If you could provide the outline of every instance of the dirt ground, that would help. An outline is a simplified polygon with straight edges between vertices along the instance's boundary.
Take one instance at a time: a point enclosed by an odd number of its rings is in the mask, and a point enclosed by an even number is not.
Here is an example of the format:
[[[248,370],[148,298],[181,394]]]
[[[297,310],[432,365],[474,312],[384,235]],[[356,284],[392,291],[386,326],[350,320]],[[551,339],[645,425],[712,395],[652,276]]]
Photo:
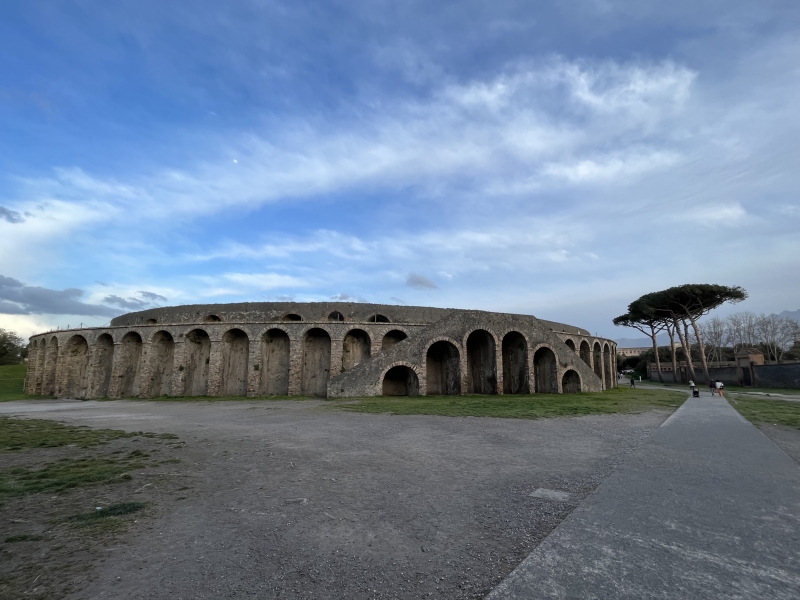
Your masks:
[[[320,401],[244,402],[38,401],[0,403],[0,414],[55,419],[65,423],[126,430],[176,434],[183,443],[125,438],[110,444],[154,446],[152,463],[123,485],[91,487],[81,492],[105,502],[146,498],[149,509],[126,522],[126,529],[93,545],[84,539],[69,547],[36,554],[37,565],[46,572],[51,557],[69,550],[74,569],[69,598],[171,599],[182,598],[482,598],[600,483],[616,464],[646,439],[668,416],[667,411],[535,420],[354,414],[331,410]],[[567,502],[530,497],[538,487],[571,493]]]

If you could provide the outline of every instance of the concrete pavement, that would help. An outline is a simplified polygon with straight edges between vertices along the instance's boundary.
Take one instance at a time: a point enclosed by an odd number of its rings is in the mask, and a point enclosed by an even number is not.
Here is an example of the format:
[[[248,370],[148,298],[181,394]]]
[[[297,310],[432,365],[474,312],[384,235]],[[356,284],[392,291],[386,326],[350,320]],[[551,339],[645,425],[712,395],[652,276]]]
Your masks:
[[[740,416],[724,399],[707,395],[698,399],[691,398],[663,425],[637,453],[626,461],[488,596],[487,600],[629,598],[633,599],[668,598],[694,599],[729,598],[800,599],[800,467],[756,428]]]

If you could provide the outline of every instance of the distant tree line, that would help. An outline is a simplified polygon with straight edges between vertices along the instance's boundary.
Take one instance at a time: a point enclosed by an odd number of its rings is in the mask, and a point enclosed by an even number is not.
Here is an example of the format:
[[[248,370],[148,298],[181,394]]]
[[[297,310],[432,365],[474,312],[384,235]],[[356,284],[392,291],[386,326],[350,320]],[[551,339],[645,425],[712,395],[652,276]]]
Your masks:
[[[0,328],[0,365],[5,365],[18,364],[22,362],[24,357],[27,356],[27,347],[22,338],[14,332]]]
[[[753,348],[762,352],[767,360],[779,362],[788,359],[797,359],[800,354],[800,350],[797,346],[800,342],[800,324],[792,319],[772,314],[755,314],[751,312],[741,312],[730,315],[726,318],[713,317],[700,325],[701,332],[708,348],[708,361],[733,360],[734,353],[741,348]]]
[[[627,313],[612,320],[615,325],[634,328],[651,338],[659,380],[663,383],[657,337],[662,331],[666,331],[670,340],[670,358],[672,363],[673,373],[677,373],[678,353],[675,342],[676,334],[680,341],[690,378],[695,381],[699,380],[693,365],[692,341],[696,342],[705,382],[710,380],[703,332],[698,320],[726,302],[737,303],[747,298],[747,292],[739,286],[725,286],[713,284],[685,284],[657,292],[646,294],[629,304]]]

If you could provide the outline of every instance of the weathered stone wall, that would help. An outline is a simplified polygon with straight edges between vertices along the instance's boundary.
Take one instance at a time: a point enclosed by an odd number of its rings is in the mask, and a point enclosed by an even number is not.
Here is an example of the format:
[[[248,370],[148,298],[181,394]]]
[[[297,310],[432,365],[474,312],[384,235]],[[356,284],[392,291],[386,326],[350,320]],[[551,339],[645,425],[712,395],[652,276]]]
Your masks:
[[[531,391],[588,391],[616,385],[616,347],[611,341],[592,337],[584,330],[527,316],[462,310],[337,303],[257,303],[232,305],[198,305],[145,311],[119,317],[108,327],[52,332],[31,337],[27,392],[64,397],[127,397],[227,395],[314,395],[336,397],[393,394],[527,393]],[[287,314],[298,315],[302,320],[284,320]],[[308,315],[324,317],[311,322]]]

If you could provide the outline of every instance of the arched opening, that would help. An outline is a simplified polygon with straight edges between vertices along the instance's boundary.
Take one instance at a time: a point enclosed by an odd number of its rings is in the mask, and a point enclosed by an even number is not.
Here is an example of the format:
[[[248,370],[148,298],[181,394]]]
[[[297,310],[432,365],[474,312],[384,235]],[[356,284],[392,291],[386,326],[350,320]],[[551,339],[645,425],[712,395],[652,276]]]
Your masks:
[[[47,345],[45,357],[45,364],[42,388],[42,394],[47,395],[55,395],[55,385],[58,357],[58,340],[54,336]]]
[[[339,322],[343,322],[345,319],[343,315],[343,314],[338,311],[332,311],[328,316],[328,320],[330,321]]]
[[[602,353],[600,344],[596,342],[593,349],[593,369],[596,375],[602,380],[603,378]]]
[[[369,357],[371,352],[371,342],[369,336],[365,331],[359,329],[355,329],[348,332],[343,341],[342,370],[348,370],[350,369]]]
[[[379,314],[375,314],[371,316],[370,316],[367,322],[384,323],[388,323],[390,322],[389,318],[383,315]]]
[[[102,398],[109,396],[109,392],[113,366],[114,348],[113,338],[107,333],[99,336],[96,341],[93,348],[93,358],[94,362],[93,377],[93,381],[91,387],[91,393],[93,397]]]
[[[568,340],[565,340],[565,345],[568,347],[574,352],[576,351],[576,347],[574,342],[570,339],[566,339]]]
[[[495,347],[495,342],[493,336],[485,330],[476,330],[471,333],[467,340],[467,392],[478,394],[497,394],[497,377]]]
[[[261,362],[260,395],[287,395],[289,387],[290,353],[290,341],[288,335],[280,329],[271,329],[263,335],[261,343]]]
[[[174,340],[171,334],[165,331],[159,331],[153,336],[150,349],[151,359],[151,373],[150,394],[156,396],[168,396],[172,394],[173,373],[174,359]]]
[[[146,324],[150,325],[157,324],[157,320],[154,318],[149,318],[151,319],[147,319]]]
[[[121,397],[133,397],[139,395],[140,373],[140,363],[142,348],[142,340],[139,334],[135,332],[129,332],[123,337],[120,349],[120,372],[121,382],[120,391]]]
[[[220,322],[223,320],[218,316],[213,314],[209,314],[202,320],[205,322]]]
[[[591,350],[589,345],[587,341],[583,340],[580,344],[580,357],[587,365],[587,366],[591,367]]]
[[[89,358],[88,344],[85,338],[79,335],[75,335],[70,338],[65,346],[63,355],[65,374],[65,386],[61,394],[62,397],[81,399],[85,399],[87,392],[87,370]]]
[[[581,382],[579,374],[574,370],[569,370],[562,376],[562,387],[563,393],[581,393]]]
[[[207,331],[196,329],[186,335],[184,348],[186,365],[185,394],[189,396],[205,396],[208,392],[208,375],[211,343]]]
[[[609,345],[606,342],[603,349],[603,362],[605,378],[605,383],[607,388],[612,387],[614,379],[612,376],[611,357]]]
[[[385,334],[382,340],[381,346],[381,350],[384,351],[400,342],[408,337],[406,333],[402,331],[398,330],[392,330]]]
[[[327,396],[327,384],[329,376],[331,351],[331,339],[327,332],[318,328],[313,328],[306,333],[303,340],[303,359],[301,389],[302,395],[319,396],[323,397]]]
[[[550,348],[542,347],[535,352],[534,357],[534,371],[535,393],[544,393],[553,394],[558,393],[557,368],[556,356]]]
[[[459,352],[455,345],[447,341],[437,341],[429,347],[426,357],[426,371],[427,395],[457,395],[461,393],[460,376],[460,361]]]
[[[414,370],[407,366],[400,365],[390,368],[384,377],[382,384],[382,394],[385,396],[419,396],[419,383],[417,375]]]
[[[284,321],[302,321],[302,317],[300,315],[293,313],[288,313],[282,317],[283,322]]]
[[[248,364],[249,350],[249,339],[246,333],[239,329],[231,329],[222,336],[222,365],[220,385],[220,396],[245,396],[247,392]]]
[[[518,332],[510,332],[504,336],[502,343],[503,375],[503,387],[504,394],[530,394],[528,379],[528,354],[527,343],[524,336]]]

